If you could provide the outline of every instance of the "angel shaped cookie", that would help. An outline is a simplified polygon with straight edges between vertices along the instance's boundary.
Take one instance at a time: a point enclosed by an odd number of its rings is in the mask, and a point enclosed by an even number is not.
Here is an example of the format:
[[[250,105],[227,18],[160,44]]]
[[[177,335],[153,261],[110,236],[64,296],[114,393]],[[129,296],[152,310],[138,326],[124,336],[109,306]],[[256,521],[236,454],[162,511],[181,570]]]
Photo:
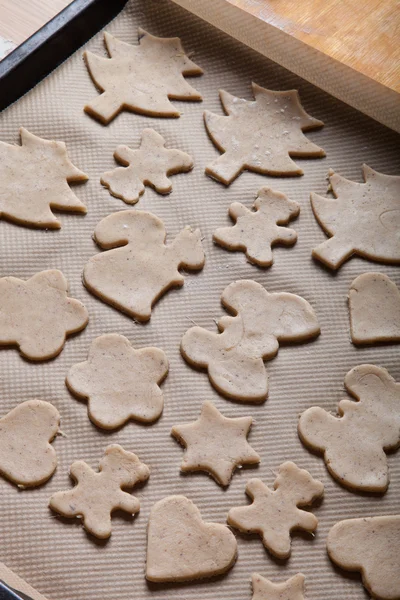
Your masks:
[[[127,210],[112,214],[103,219],[96,227],[94,235],[96,242],[107,251],[91,258],[85,266],[83,276],[86,287],[101,299],[140,321],[146,321],[150,319],[153,304],[170,288],[184,285],[184,278],[179,272],[179,268],[199,270],[204,266],[205,257],[201,242],[200,230],[193,230],[189,227],[184,228],[169,245],[165,244],[166,233],[163,222],[151,213],[135,210]]]
[[[219,334],[212,332],[197,326],[190,329],[184,334],[181,343],[181,351],[184,358],[191,364],[208,370],[208,375],[213,386],[223,395],[234,400],[259,403],[266,399],[268,391],[268,379],[263,360],[271,360],[277,354],[280,341],[302,342],[316,337],[320,331],[319,325],[313,309],[307,301],[299,296],[285,292],[277,293],[270,293],[257,282],[250,280],[241,280],[232,283],[224,290],[221,300],[225,308],[236,316],[224,316],[218,323]]]
[[[117,116],[120,111],[124,109],[156,117],[179,117],[180,113],[169,99],[196,101],[202,100],[201,95],[185,80],[184,76],[202,75],[203,71],[185,53],[179,38],[158,38],[139,28],[138,31],[139,45],[131,45],[120,40],[108,33],[104,33],[105,42],[110,58],[101,57],[87,51],[83,54],[91,77],[102,93],[97,98],[85,105],[84,110],[104,124],[108,123]]]
[[[322,122],[308,115],[300,104],[299,96],[297,90],[279,91],[268,90],[252,83],[255,100],[249,101],[233,96],[224,90],[220,90],[221,101],[227,116],[220,116],[205,110],[204,116],[207,132],[216,146],[223,154],[205,168],[207,174],[228,186],[244,170],[251,170],[262,174],[277,175],[302,175],[303,171],[289,156],[316,157],[324,157],[326,152],[306,138],[303,132],[324,126]]]
[[[379,262],[400,264],[400,177],[386,175],[375,171],[366,165],[363,165],[364,184],[346,179],[330,170],[329,175],[330,187],[334,195],[334,199],[322,197],[314,193],[311,194],[311,202],[314,214],[319,224],[330,237],[312,251],[312,256],[328,267],[335,270],[354,254]]]

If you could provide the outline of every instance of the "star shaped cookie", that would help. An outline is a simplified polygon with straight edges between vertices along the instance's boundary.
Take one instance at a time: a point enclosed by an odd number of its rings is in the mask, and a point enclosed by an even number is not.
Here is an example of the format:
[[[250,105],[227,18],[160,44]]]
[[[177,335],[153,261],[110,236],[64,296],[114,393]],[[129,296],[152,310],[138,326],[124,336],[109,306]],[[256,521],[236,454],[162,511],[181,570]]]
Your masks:
[[[304,591],[304,584],[305,578],[302,573],[298,573],[284,582],[280,583],[274,583],[258,574],[254,573],[252,576],[253,595],[252,600],[305,600]]]
[[[252,424],[252,417],[229,418],[222,415],[212,403],[207,401],[203,404],[200,417],[196,422],[174,426],[170,432],[186,449],[181,466],[181,471],[206,471],[222,486],[228,486],[232,477],[233,473],[237,466],[247,464],[257,464],[261,461],[259,456],[248,443],[246,439]]]

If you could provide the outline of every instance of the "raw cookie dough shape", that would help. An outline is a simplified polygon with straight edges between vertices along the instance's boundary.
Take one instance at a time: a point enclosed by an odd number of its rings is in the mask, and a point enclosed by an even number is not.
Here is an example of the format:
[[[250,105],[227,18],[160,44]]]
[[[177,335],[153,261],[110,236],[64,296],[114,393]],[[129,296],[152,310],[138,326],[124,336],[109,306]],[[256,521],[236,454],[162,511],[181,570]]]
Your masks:
[[[17,345],[22,355],[32,360],[45,360],[57,356],[63,348],[67,335],[82,330],[88,324],[88,314],[86,309],[80,301],[67,296],[68,282],[60,270],[47,270],[36,274],[26,281],[13,277],[4,277],[0,279],[0,345]]]
[[[56,408],[48,402],[37,400],[31,400],[19,404],[6,415],[0,419],[0,474],[20,487],[32,487],[40,485],[47,481],[53,474],[57,466],[57,460],[56,453],[50,443],[55,437],[59,430],[60,416]]]
[[[146,577],[149,581],[158,582],[180,582],[215,576],[225,573],[234,565],[237,555],[237,543],[234,535],[225,525],[207,522],[202,519],[199,509],[191,500],[181,495],[173,495],[165,498],[154,504],[151,510],[148,525],[148,534],[146,572]]]
[[[344,569],[352,571],[360,571],[362,575],[362,582],[371,595],[382,600],[400,600],[400,515],[389,515],[376,517],[349,519],[341,521],[333,526],[328,535],[327,542],[327,548],[329,556],[333,562]]]
[[[287,225],[290,220],[298,216],[301,207],[295,202],[289,200],[285,194],[276,192],[269,188],[265,187],[260,189],[253,206],[254,210],[247,209],[243,204],[235,202],[230,205],[229,216],[237,223],[232,227],[219,228],[215,231],[213,237],[214,242],[230,250],[244,250],[249,261],[259,266],[268,267],[272,265],[273,261],[271,246],[279,243],[286,246],[292,246],[297,240],[297,233],[292,229],[280,225]]]
[[[400,177],[381,174],[364,164],[362,168],[365,183],[359,183],[344,178],[330,170],[329,175],[330,188],[334,194],[334,199],[320,196],[314,193],[311,194],[311,204],[316,219],[329,238],[312,251],[312,256],[328,267],[335,270],[354,254],[379,262],[400,264]]]
[[[205,173],[228,186],[244,169],[270,175],[302,175],[303,171],[289,156],[311,157],[322,157],[326,155],[322,149],[307,139],[303,132],[323,126],[323,122],[313,118],[303,110],[297,90],[279,91],[268,90],[252,83],[255,100],[249,101],[234,96],[223,90],[219,92],[222,105],[227,116],[220,116],[205,110],[204,118],[207,131],[214,144],[223,154],[206,167]]]
[[[193,159],[187,154],[179,150],[165,148],[165,139],[153,129],[143,129],[140,149],[133,150],[127,146],[118,146],[114,153],[114,158],[120,162],[125,167],[118,167],[101,175],[101,183],[108,188],[112,195],[122,199],[126,204],[135,204],[145,190],[145,185],[152,186],[159,194],[168,194],[172,189],[171,181],[166,176],[189,171],[193,168]]]
[[[95,472],[85,461],[75,461],[70,468],[70,476],[78,483],[72,490],[57,492],[50,498],[49,505],[51,509],[65,517],[82,517],[83,525],[87,532],[101,539],[109,538],[112,532],[111,513],[115,510],[119,509],[133,515],[140,511],[140,504],[138,499],[122,489],[132,489],[138,482],[144,482],[149,478],[150,472],[147,466],[134,454],[125,450],[120,445],[114,444],[106,448],[104,455],[99,464],[99,471]]]
[[[78,397],[88,399],[88,416],[99,427],[110,430],[121,426],[131,419],[148,423],[154,422],[161,415],[163,408],[163,394],[158,384],[165,378],[168,372],[168,361],[164,351],[153,347],[136,350],[125,336],[117,334],[106,334],[95,339],[90,348],[87,361],[72,366],[66,378],[67,387]]]
[[[61,225],[51,209],[87,214],[86,206],[75,196],[67,182],[87,181],[88,176],[73,165],[68,157],[65,142],[51,141],[35,136],[24,128],[20,128],[21,146],[0,142],[0,216],[21,225],[28,225],[40,228],[60,229]]]
[[[108,124],[124,109],[155,117],[179,117],[180,113],[168,99],[192,101],[202,101],[201,95],[185,80],[184,76],[202,75],[202,69],[189,59],[185,53],[179,38],[158,38],[139,28],[138,33],[139,45],[134,46],[121,41],[108,33],[104,33],[105,44],[110,58],[100,57],[88,51],[84,52],[84,56],[88,70],[95,84],[103,93],[85,106],[84,111],[104,124]]]
[[[252,417],[229,418],[222,415],[211,402],[204,402],[199,420],[190,423],[173,426],[171,433],[186,448],[181,466],[181,471],[206,471],[222,486],[229,486],[234,470],[240,465],[249,464],[256,464],[260,463],[260,458],[247,441],[247,437],[253,421]]]
[[[299,468],[293,462],[287,461],[279,467],[278,475],[274,483],[274,490],[269,489],[260,479],[255,478],[248,481],[246,488],[246,492],[254,502],[248,506],[232,508],[228,514],[228,524],[245,533],[255,532],[261,535],[265,547],[275,556],[280,559],[287,559],[291,553],[291,531],[295,529],[302,529],[309,532],[315,532],[319,521],[312,513],[299,509],[298,506],[309,506],[315,499],[323,497],[324,487],[320,481],[313,479],[309,472]]]
[[[352,342],[356,344],[372,344],[380,342],[400,342],[400,292],[395,283],[385,274],[371,272],[362,274],[355,279],[350,286],[349,298],[350,327]]]
[[[201,240],[200,230],[193,230],[186,226],[169,245],[165,245],[166,233],[163,222],[153,214],[137,210],[124,210],[105,217],[96,227],[94,237],[98,245],[107,251],[90,258],[84,269],[83,280],[86,287],[99,298],[140,321],[150,320],[152,306],[166,291],[173,287],[181,287],[184,283],[184,278],[179,272],[179,268],[199,270],[204,266],[205,258]]]
[[[263,577],[257,573],[253,573],[252,578],[252,583],[253,593],[252,600],[305,600],[304,591],[304,585],[305,577],[302,573],[298,573],[289,579],[281,583],[275,583]]]
[[[358,402],[346,398],[340,401],[338,407],[338,418],[319,407],[311,407],[300,416],[298,431],[300,438],[305,445],[316,451],[323,452],[326,465],[332,476],[344,486],[354,491],[386,492],[389,482],[389,476],[386,451],[396,449],[400,444],[400,385],[390,375],[387,370],[373,365],[364,364],[354,368],[347,373],[344,383],[347,390]]]
[[[285,341],[300,342],[309,340],[319,334],[320,330],[316,316],[310,304],[300,296],[284,292],[280,293],[270,293],[257,282],[250,280],[241,280],[232,283],[222,292],[221,301],[224,307],[236,316],[223,316],[218,323],[219,334],[212,332],[197,326],[190,329],[184,334],[181,343],[181,351],[184,358],[193,366],[207,369],[211,384],[224,396],[239,401],[259,403],[266,399],[268,391],[268,379],[263,360],[271,360],[278,352],[280,342]]]

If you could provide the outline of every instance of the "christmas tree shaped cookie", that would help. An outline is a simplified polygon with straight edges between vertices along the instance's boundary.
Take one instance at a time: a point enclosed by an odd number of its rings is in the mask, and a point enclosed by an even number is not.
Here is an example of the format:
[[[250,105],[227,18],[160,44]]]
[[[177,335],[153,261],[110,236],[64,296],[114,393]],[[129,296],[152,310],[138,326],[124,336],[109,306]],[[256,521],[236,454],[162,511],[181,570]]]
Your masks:
[[[68,184],[70,182],[87,181],[87,175],[74,166],[68,157],[64,142],[46,140],[36,136],[25,129],[20,128],[21,146],[0,142],[0,178],[1,182],[0,203],[0,216],[22,225],[29,225],[40,228],[60,229],[61,225],[51,209],[81,213],[86,214],[86,207],[74,194]]]
[[[139,28],[138,31],[139,45],[134,46],[124,42],[105,32],[105,42],[110,58],[101,57],[87,51],[83,54],[91,77],[102,93],[95,99],[87,104],[83,109],[89,114],[105,124],[114,119],[122,109],[126,109],[139,113],[159,117],[177,117],[181,115],[169,99],[196,101],[202,100],[201,95],[185,80],[184,76],[202,75],[202,69],[189,59],[185,53],[179,38],[158,38]]]
[[[249,101],[233,96],[224,90],[220,90],[221,101],[227,116],[222,116],[206,111],[204,115],[205,123],[209,135],[216,146],[223,154],[206,168],[206,174],[228,185],[244,170],[251,170],[262,174],[277,175],[302,175],[303,171],[289,156],[314,157],[326,156],[323,150],[306,138],[303,132],[323,126],[322,122],[308,115],[302,107],[296,90],[292,90],[281,92],[264,89],[253,82],[252,87],[255,100]]]

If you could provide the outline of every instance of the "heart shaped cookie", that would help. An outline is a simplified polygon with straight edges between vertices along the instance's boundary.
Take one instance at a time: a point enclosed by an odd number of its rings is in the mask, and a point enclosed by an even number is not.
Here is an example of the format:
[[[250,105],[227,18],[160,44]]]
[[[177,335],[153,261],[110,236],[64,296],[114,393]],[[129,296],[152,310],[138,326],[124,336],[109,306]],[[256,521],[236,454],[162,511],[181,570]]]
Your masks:
[[[26,487],[32,487],[40,485],[49,479],[55,471],[57,464],[56,452],[50,444],[59,430],[60,416],[56,408],[48,402],[37,400],[31,400],[20,404],[13,409],[6,415],[0,419],[0,474],[19,486]]]
[[[175,495],[162,499],[153,506],[149,517],[146,574],[147,580],[155,582],[188,581],[218,575],[226,572],[233,566],[237,555],[237,545],[235,537],[225,525],[204,522],[197,506],[185,496]]]

